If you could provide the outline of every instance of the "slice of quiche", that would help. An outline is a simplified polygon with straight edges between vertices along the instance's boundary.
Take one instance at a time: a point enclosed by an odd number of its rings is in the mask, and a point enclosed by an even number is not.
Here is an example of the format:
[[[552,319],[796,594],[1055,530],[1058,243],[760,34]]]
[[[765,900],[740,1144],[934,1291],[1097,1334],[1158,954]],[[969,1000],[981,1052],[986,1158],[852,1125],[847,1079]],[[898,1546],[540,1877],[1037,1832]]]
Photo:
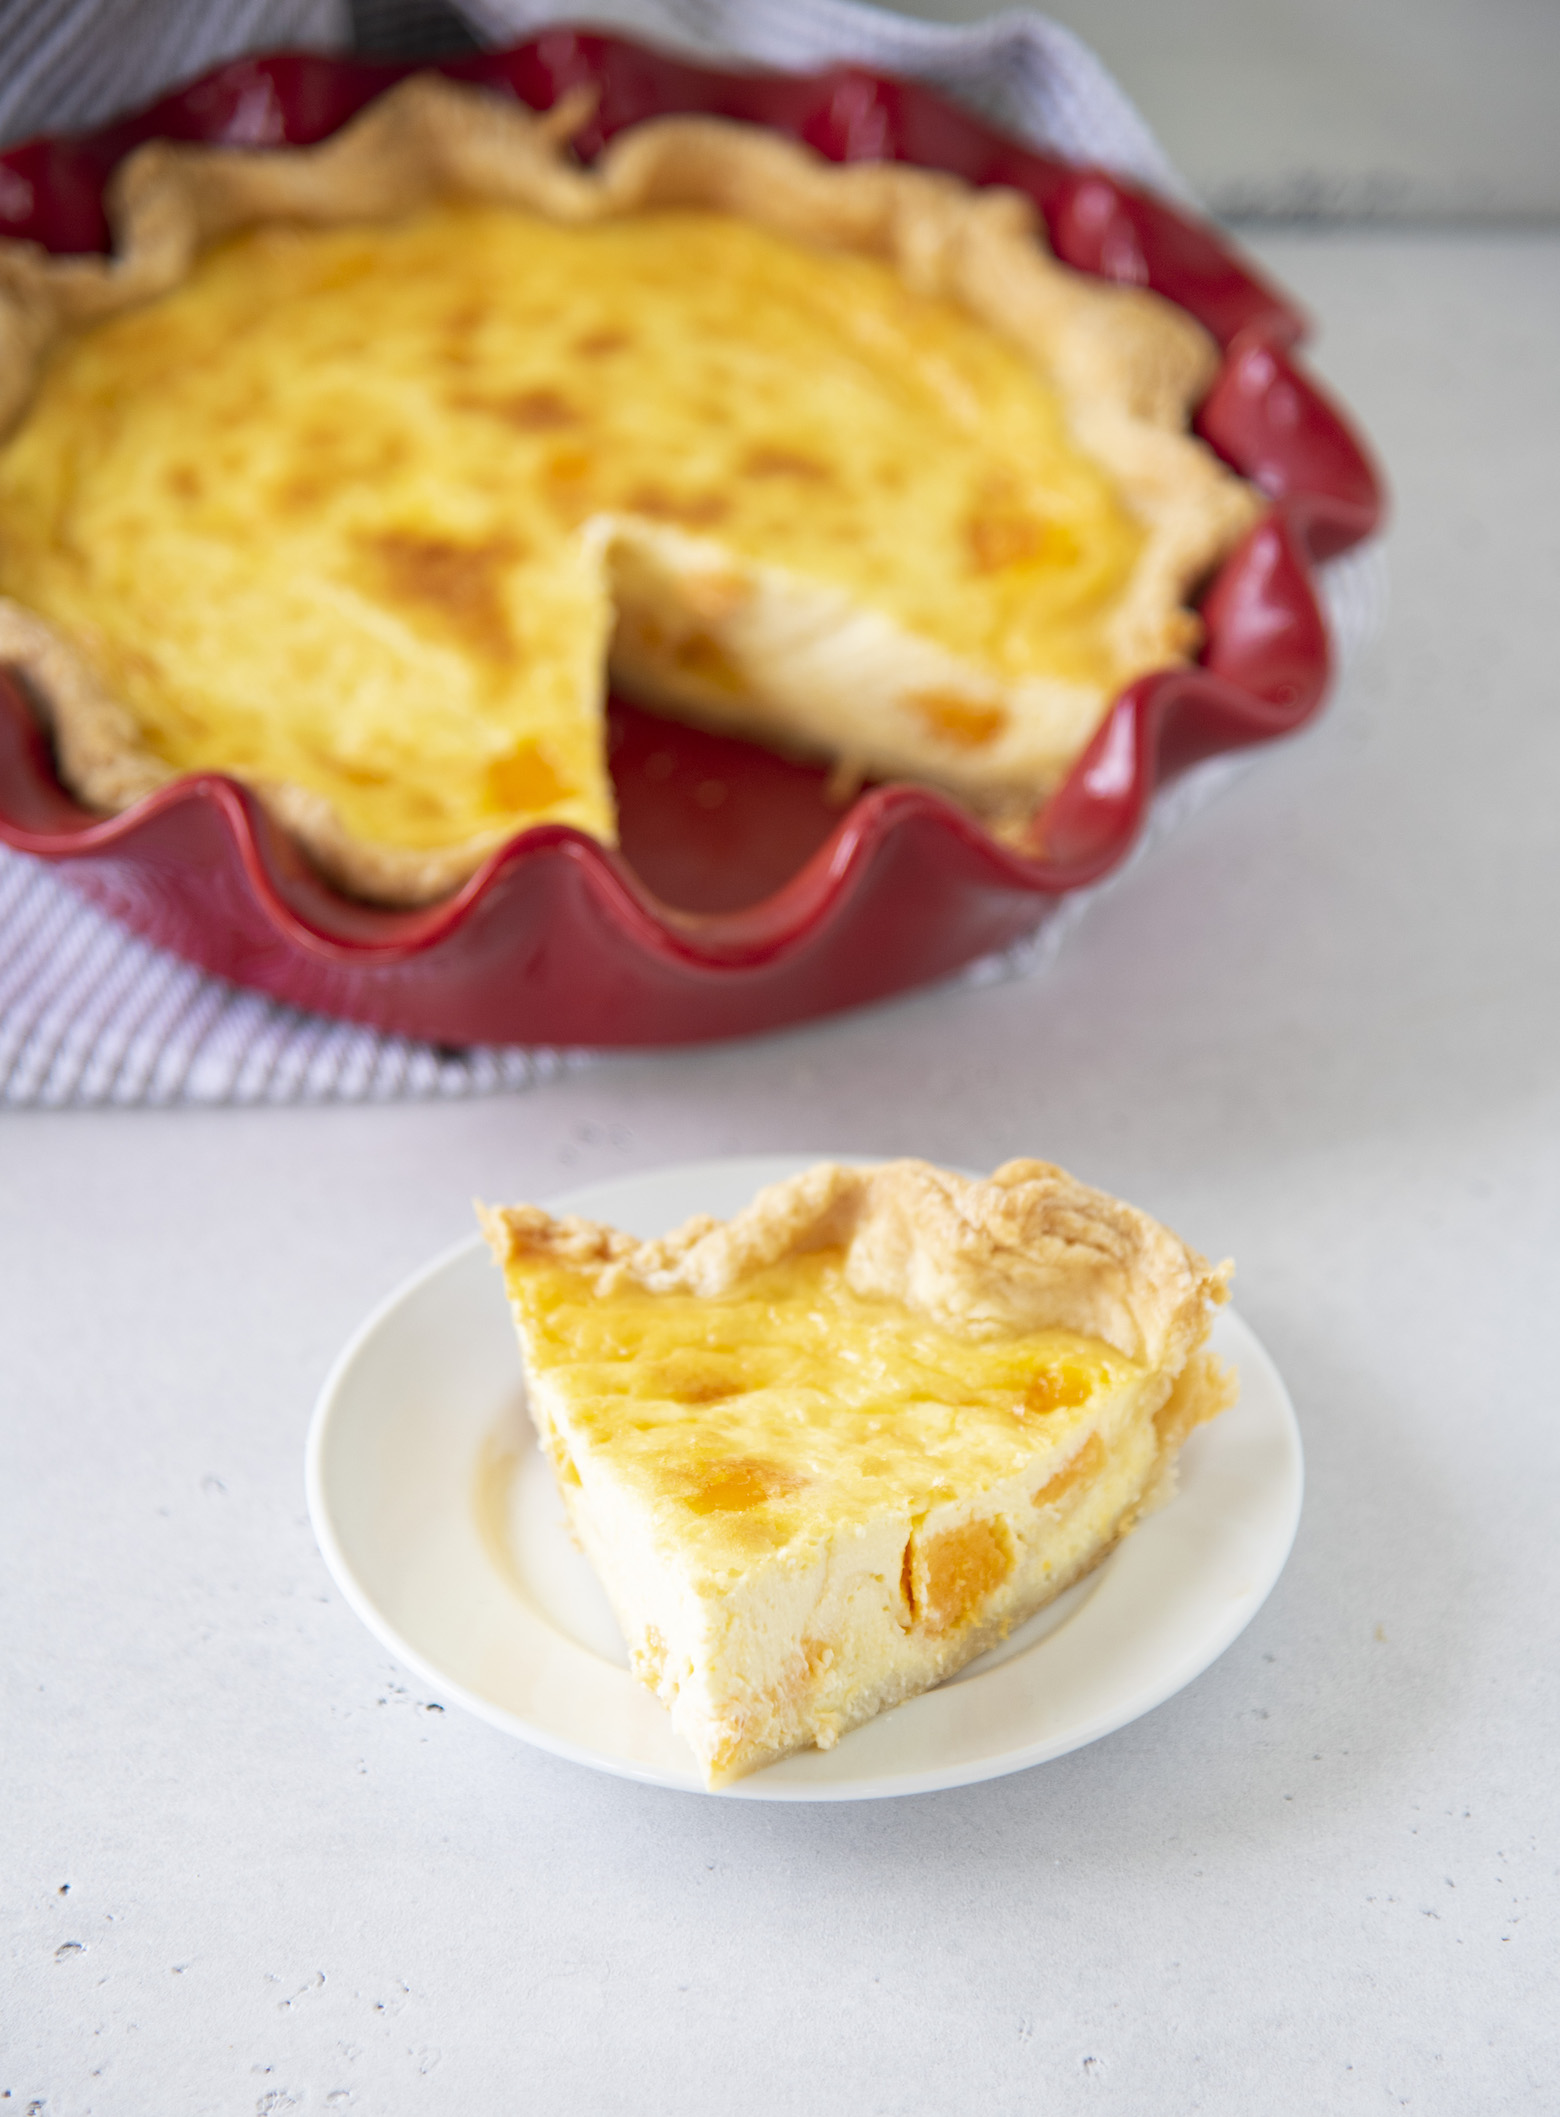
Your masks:
[[[551,822],[614,838],[603,707],[609,675],[659,709],[834,764],[839,778],[903,776],[949,790],[999,829],[1020,829],[1130,680],[1193,651],[1200,629],[1187,601],[1261,504],[1187,429],[1218,353],[1193,320],[1143,290],[1084,278],[1050,257],[1034,209],[1017,194],[899,165],[835,165],[756,127],[685,117],[629,128],[586,170],[566,150],[577,102],[546,116],[427,76],[400,85],[323,145],[270,151],[148,144],[115,177],[115,258],[61,258],[0,242],[0,659],[22,669],[51,719],[63,776],[93,806],[117,811],[179,774],[223,770],[250,784],[328,876],[357,895],[410,904],[447,893],[520,829]]]
[[[907,1159],[866,1168],[824,1164],[765,1190],[727,1223],[702,1217],[653,1242],[533,1206],[480,1210],[519,1328],[533,1418],[581,1544],[597,1570],[628,1640],[634,1673],[664,1701],[713,1787],[813,1744],[827,1749],[849,1728],[945,1679],[1101,1561],[1146,1511],[1170,1496],[1177,1454],[1190,1429],[1233,1401],[1236,1380],[1203,1347],[1228,1278],[1145,1215],[1039,1161],[1012,1161],[981,1182]]]

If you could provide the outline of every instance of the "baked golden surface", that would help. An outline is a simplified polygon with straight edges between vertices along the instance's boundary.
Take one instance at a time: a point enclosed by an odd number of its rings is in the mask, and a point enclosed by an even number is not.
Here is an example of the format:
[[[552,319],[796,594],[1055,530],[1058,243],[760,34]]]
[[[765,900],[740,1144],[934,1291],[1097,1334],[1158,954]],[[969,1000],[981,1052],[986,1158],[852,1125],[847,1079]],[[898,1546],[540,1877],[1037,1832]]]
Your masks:
[[[414,901],[446,890],[520,827],[548,819],[613,836],[601,713],[608,664],[664,708],[876,771],[928,778],[996,815],[1032,804],[1080,747],[1117,688],[1195,641],[1185,591],[1252,514],[1251,497],[1180,430],[1210,358],[1196,327],[1147,297],[1080,281],[1046,259],[1020,201],[903,169],[831,169],[782,141],[705,121],[672,121],[623,137],[589,176],[566,164],[554,133],[528,115],[426,81],[397,92],[323,149],[244,157],[211,150],[149,149],[126,178],[124,263],[104,273],[13,258],[8,300],[35,342],[30,407],[0,460],[0,652],[28,667],[55,712],[67,776],[109,808],[180,772],[220,768],[255,784],[335,878],[367,894]]]
[[[59,352],[28,425],[0,462],[0,576],[7,591],[81,640],[167,765],[313,788],[355,835],[411,849],[502,836],[543,816],[611,836],[611,807],[596,716],[609,613],[609,556],[591,524],[629,515],[716,536],[730,552],[826,582],[1006,674],[1046,672],[1108,690],[1120,673],[1102,627],[1143,539],[1103,475],[1066,437],[1056,397],[1020,354],[947,302],[912,294],[880,260],[820,253],[725,215],[666,211],[579,229],[499,208],[438,207],[392,229],[255,232],[211,253],[180,291],[86,333]],[[928,694],[921,712],[954,743],[979,743],[980,709]],[[719,649],[696,633],[679,650],[696,672],[719,674]]]
[[[888,1503],[923,1512],[973,1479],[991,1483],[1029,1462],[1040,1426],[1059,1442],[1085,1417],[1091,1399],[1137,1379],[1137,1367],[1100,1341],[1056,1328],[990,1344],[973,1343],[890,1302],[862,1298],[849,1288],[842,1252],[830,1249],[778,1262],[714,1300],[623,1285],[603,1299],[576,1269],[538,1266],[516,1276],[513,1290],[534,1358],[550,1371],[579,1444],[611,1457],[622,1479],[652,1507],[673,1506],[691,1552],[713,1570],[806,1533],[869,1522]]]
[[[1231,1381],[1200,1348],[1225,1279],[1154,1223],[1041,1163],[1011,1163],[982,1185],[908,1161],[865,1171],[826,1165],[763,1193],[730,1224],[697,1223],[656,1245],[526,1207],[484,1215],[522,1338],[533,1414],[576,1528],[618,1611],[638,1674],[665,1699],[713,1784],[838,1733],[949,1674],[1088,1570],[1170,1489],[1176,1452],[1192,1426],[1230,1401]]]

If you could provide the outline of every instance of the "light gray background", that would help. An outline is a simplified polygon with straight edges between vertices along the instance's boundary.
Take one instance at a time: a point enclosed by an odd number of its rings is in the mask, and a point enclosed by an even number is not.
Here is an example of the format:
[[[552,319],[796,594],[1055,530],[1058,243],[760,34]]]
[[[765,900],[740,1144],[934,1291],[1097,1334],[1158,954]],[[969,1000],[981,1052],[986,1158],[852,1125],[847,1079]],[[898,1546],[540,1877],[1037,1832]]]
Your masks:
[[[1258,254],[1326,320],[1318,361],[1382,446],[1398,495],[1391,628],[1316,730],[1272,755],[1094,910],[1047,976],[982,992],[936,993],[742,1047],[615,1059],[516,1097],[450,1106],[23,1115],[0,1128],[0,1620],[6,1644],[0,1860],[6,1928],[0,2109],[62,2117],[305,2111],[880,2112],[904,2117],[1051,2112],[1552,2112],[1560,2101],[1556,1992],[1556,1247],[1560,1229],[1560,955],[1554,817],[1560,742],[1550,616],[1560,561],[1553,350],[1560,332],[1560,236],[1341,232],[1263,236]],[[1034,1151],[1121,1191],[1239,1266],[1238,1299],[1291,1382],[1309,1449],[1309,1501],[1291,1567],[1250,1632],[1190,1690],[1137,1725],[1060,1763],[968,1791],[854,1808],[765,1808],[643,1791],[527,1751],[407,1682],[329,1588],[303,1516],[300,1455],[312,1397],[331,1357],[372,1301],[466,1228],[470,1194],[517,1198],[680,1157],[812,1145],[985,1163]]]
[[[1560,4],[1553,0],[1123,0],[1056,0],[1044,10],[1091,43],[1134,99],[1178,167],[1218,214],[1428,220],[1554,219],[1560,212]],[[1000,11],[977,0],[894,0],[900,11],[934,20],[975,20]]]

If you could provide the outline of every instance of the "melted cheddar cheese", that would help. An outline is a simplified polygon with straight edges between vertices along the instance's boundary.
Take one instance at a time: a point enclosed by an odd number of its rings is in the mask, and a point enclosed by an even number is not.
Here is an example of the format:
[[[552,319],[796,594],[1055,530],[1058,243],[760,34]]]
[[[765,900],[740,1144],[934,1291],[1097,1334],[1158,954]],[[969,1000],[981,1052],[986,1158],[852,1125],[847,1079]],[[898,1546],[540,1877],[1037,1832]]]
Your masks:
[[[1006,679],[1046,674],[1109,694],[1119,677],[1106,624],[1144,539],[1106,475],[1070,441],[1056,395],[1028,358],[950,302],[916,295],[885,263],[799,243],[713,211],[654,211],[576,228],[503,207],[444,205],[391,227],[264,227],[211,251],[176,292],[78,334],[53,354],[31,415],[0,456],[0,586],[76,641],[166,765],[309,789],[361,840],[410,850],[499,841],[544,818],[614,835],[600,715],[614,619],[610,524],[661,524],[833,589]],[[920,703],[931,733],[955,756],[999,734],[1002,709],[931,690]],[[861,1369],[862,1417],[895,1425],[916,1415],[909,1397],[868,1412],[870,1366]],[[739,1412],[699,1413],[737,1449]],[[976,1419],[996,1449],[1009,1411]]]

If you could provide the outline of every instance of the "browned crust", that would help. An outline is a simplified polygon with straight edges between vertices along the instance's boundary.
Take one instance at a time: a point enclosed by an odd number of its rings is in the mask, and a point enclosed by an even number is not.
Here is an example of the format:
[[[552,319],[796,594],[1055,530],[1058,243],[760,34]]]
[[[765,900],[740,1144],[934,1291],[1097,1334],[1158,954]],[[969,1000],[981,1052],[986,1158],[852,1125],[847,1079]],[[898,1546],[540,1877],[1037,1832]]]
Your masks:
[[[952,297],[1045,365],[1062,391],[1080,441],[1111,473],[1148,532],[1140,563],[1114,622],[1113,647],[1140,669],[1184,658],[1200,635],[1185,598],[1255,517],[1258,498],[1185,431],[1189,414],[1216,371],[1214,344],[1192,320],[1151,294],[1092,281],[1058,264],[1046,250],[1033,208],[1019,194],[897,165],[830,165],[803,147],[757,129],[702,117],[658,120],[622,134],[589,173],[568,160],[567,143],[590,101],[568,96],[545,117],[428,74],[399,85],[322,145],[260,152],[153,142],[127,159],[109,189],[114,257],[54,259],[34,244],[0,243],[0,437],[23,419],[49,349],[60,335],[176,288],[205,248],[244,227],[275,219],[322,226],[395,220],[441,197],[509,203],[577,223],[678,203],[727,210],[789,235],[885,257],[914,289]],[[84,655],[39,618],[12,605],[0,609],[0,657],[21,671],[52,720],[65,779],[92,806],[115,813],[175,775],[145,747],[132,715],[102,688]],[[330,878],[351,893],[408,904],[442,895],[468,877],[492,846],[486,841],[421,853],[364,842],[347,832],[325,798],[294,786],[265,785],[255,791]]]
[[[670,1235],[646,1242],[578,1216],[556,1219],[539,1207],[478,1208],[484,1231],[501,1265],[526,1256],[570,1266],[592,1276],[602,1294],[629,1278],[654,1293],[685,1292],[716,1299],[772,1264],[825,1247],[843,1250],[848,1283],[861,1294],[897,1301],[951,1330],[990,1340],[1059,1326],[1102,1340],[1129,1357],[1177,1374],[1206,1334],[1212,1308],[1226,1299],[1230,1265],[1213,1266],[1152,1218],[1044,1162],[1009,1161],[987,1179],[972,1179],[911,1159],[865,1167],[824,1163],[764,1190],[727,1223],[699,1215]]]
[[[145,746],[132,711],[108,692],[85,657],[46,620],[14,601],[0,598],[0,663],[20,673],[33,700],[43,709],[54,737],[61,774],[67,784],[95,807],[116,814],[178,776]]]

